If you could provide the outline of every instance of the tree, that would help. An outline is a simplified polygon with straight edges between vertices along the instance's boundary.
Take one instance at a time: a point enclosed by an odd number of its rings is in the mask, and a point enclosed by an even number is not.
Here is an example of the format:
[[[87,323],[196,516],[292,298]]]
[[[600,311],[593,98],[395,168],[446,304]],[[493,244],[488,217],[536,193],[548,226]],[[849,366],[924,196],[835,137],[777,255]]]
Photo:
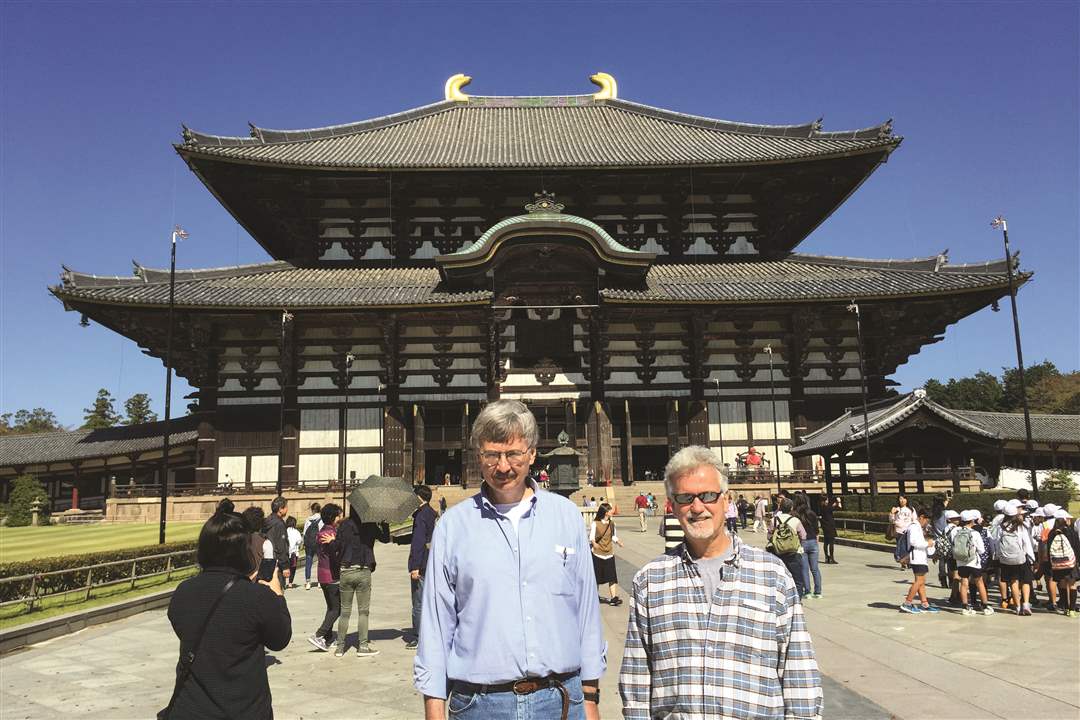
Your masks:
[[[54,413],[41,407],[31,410],[21,409],[14,413],[7,413],[0,415],[0,435],[27,434],[63,430]]]
[[[1075,499],[1078,494],[1078,489],[1076,484],[1068,470],[1059,469],[1052,472],[1040,483],[1040,490],[1048,491],[1055,490],[1068,491],[1070,499]]]
[[[1080,414],[1080,371],[1070,373],[1054,375],[1044,377],[1028,390],[1031,410],[1035,412],[1053,414]]]
[[[153,422],[158,419],[156,414],[150,409],[150,397],[145,393],[137,393],[125,401],[124,406],[126,417],[124,424],[130,425]]]
[[[956,379],[951,377],[945,385],[934,379],[929,380],[923,385],[930,399],[952,409],[965,410],[979,410],[992,411],[999,410],[1003,393],[1003,389],[997,378],[988,372],[979,370],[974,377]]]
[[[49,505],[48,493],[38,480],[33,475],[21,475],[13,480],[7,508],[7,525],[11,527],[31,525],[32,516],[32,505],[36,499],[41,501],[41,518],[47,517]]]
[[[115,410],[113,398],[106,388],[100,388],[92,407],[84,409],[84,423],[81,429],[101,429],[115,426],[121,419]]]
[[[1021,412],[1023,407],[1020,386],[1020,374],[1017,368],[1002,368],[1002,375],[1003,395],[1000,409],[1007,412]],[[1040,363],[1026,368],[1024,374],[1024,378],[1029,398],[1034,387],[1050,377],[1057,377],[1061,374],[1053,363],[1047,359]]]

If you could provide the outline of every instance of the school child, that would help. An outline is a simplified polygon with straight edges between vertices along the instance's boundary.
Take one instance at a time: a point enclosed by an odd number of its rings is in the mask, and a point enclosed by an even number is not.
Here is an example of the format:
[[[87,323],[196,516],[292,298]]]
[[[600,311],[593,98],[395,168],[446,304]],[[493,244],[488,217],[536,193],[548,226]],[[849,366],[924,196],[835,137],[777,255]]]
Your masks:
[[[1016,506],[1007,506],[1003,512],[1004,518],[1000,525],[997,539],[1001,581],[1011,590],[1012,604],[1017,615],[1031,616],[1030,598],[1032,579],[1031,565],[1035,556],[1030,534],[1024,526],[1024,519]]]
[[[950,594],[949,604],[955,607],[961,607],[960,584],[956,561],[952,553],[952,545],[953,537],[960,525],[960,513],[950,509],[946,509],[943,514],[946,524],[945,533],[937,539],[938,550],[946,559],[946,570],[948,575]]]
[[[288,583],[285,587],[292,588],[297,587],[296,582],[296,571],[299,555],[299,550],[303,542],[303,536],[297,528],[297,521],[295,517],[289,516],[286,520],[286,535],[288,544],[288,548],[290,569],[290,575]]]
[[[985,551],[981,535],[975,530],[974,525],[977,516],[975,511],[968,509],[959,514],[961,525],[952,533],[952,548],[960,581],[960,600],[964,607],[962,614],[966,616],[976,615],[972,600],[976,590],[982,602],[984,615],[992,615],[994,611],[987,604],[986,588],[983,581],[981,555]]]
[[[914,577],[904,602],[900,607],[900,611],[913,614],[926,613],[936,613],[940,610],[928,602],[925,586],[926,578],[929,568],[929,556],[934,555],[935,545],[934,537],[926,538],[926,532],[930,522],[930,512],[924,508],[919,508],[917,512],[917,522],[911,523],[906,530],[909,551],[908,562]],[[918,605],[914,604],[916,597],[922,602]]]
[[[1057,590],[1059,599],[1058,608],[1065,616],[1076,617],[1076,597],[1074,585],[1074,576],[1077,566],[1077,557],[1080,557],[1080,543],[1075,533],[1069,531],[1069,521],[1073,517],[1063,509],[1058,509],[1054,514],[1054,525],[1047,537],[1047,554],[1051,570],[1051,579]]]
[[[989,589],[995,578],[999,576],[996,555],[996,543],[988,529],[981,513],[978,509],[973,509],[976,516],[974,528],[982,538],[984,549],[980,556],[983,572],[983,583],[985,588]],[[978,605],[974,606],[977,611],[981,609]]]

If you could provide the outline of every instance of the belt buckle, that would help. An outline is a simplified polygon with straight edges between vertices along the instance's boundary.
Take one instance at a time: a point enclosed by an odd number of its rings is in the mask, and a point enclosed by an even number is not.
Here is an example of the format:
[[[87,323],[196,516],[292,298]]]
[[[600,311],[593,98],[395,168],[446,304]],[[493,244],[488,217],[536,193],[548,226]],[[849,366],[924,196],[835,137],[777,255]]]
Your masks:
[[[513,683],[512,690],[516,695],[527,695],[535,692],[540,689],[540,682],[535,679],[523,679]]]

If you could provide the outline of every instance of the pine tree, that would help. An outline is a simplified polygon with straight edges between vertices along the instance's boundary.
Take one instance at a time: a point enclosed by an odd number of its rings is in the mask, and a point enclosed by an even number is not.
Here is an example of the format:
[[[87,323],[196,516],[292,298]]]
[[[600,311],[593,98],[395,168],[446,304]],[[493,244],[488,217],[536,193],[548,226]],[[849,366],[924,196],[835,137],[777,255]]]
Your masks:
[[[158,419],[157,415],[150,409],[150,397],[145,393],[137,393],[125,401],[124,406],[126,417],[124,424],[130,425],[153,422]]]
[[[84,409],[84,423],[81,429],[101,429],[115,426],[121,419],[114,407],[114,399],[106,388],[100,388],[92,407]]]

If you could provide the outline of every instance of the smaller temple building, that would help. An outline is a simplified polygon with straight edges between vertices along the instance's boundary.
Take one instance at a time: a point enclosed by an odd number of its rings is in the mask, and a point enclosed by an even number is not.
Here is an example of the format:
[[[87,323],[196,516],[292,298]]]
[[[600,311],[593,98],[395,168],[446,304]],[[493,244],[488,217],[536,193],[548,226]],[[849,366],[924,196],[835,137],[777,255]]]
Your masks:
[[[924,390],[918,389],[906,395],[879,401],[869,405],[865,424],[861,406],[849,409],[835,420],[807,436],[789,451],[795,457],[816,457],[828,491],[846,493],[855,485],[865,486],[866,475],[849,473],[850,465],[859,464],[865,474],[867,431],[874,474],[881,492],[925,491],[928,482],[951,478],[957,490],[977,480],[988,485],[995,485],[1003,467],[1028,468],[1023,414],[950,409],[930,399]],[[1080,470],[1080,415],[1031,414],[1031,422],[1036,468]]]

